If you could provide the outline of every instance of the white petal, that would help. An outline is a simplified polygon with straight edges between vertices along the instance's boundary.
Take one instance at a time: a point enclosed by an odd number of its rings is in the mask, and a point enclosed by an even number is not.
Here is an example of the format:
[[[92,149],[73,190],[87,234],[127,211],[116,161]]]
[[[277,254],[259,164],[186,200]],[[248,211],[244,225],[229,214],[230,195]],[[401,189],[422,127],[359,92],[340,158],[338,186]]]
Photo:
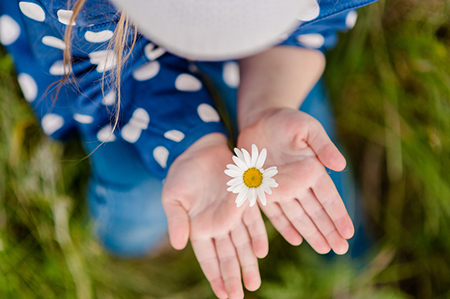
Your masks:
[[[267,205],[266,204],[266,197],[264,192],[262,188],[257,188],[257,191],[256,189],[259,198],[263,206]]]
[[[156,47],[154,44],[150,43],[145,46],[144,51],[145,55],[150,61],[155,60],[164,54],[166,51],[164,48],[160,47]]]
[[[234,178],[235,177],[241,176],[243,175],[239,172],[233,170],[227,169],[223,172],[229,176]]]
[[[297,36],[297,41],[301,44],[306,47],[312,48],[316,48],[316,49],[320,48],[324,45],[325,41],[325,39],[323,35],[316,33],[311,33],[309,34],[305,34]]]
[[[264,192],[268,193],[269,195],[272,194],[272,191],[269,186],[264,186]]]
[[[237,177],[232,179],[226,183],[229,186],[231,186],[239,184],[243,182],[243,181],[242,177]]]
[[[246,151],[248,150],[243,149],[242,150],[244,157],[245,162],[247,166],[247,168],[251,168],[252,167],[250,154]]]
[[[237,205],[237,207],[240,207],[245,201],[247,197],[247,194],[249,190],[247,187],[243,192],[239,193],[237,197],[235,202]]]
[[[256,203],[257,197],[256,188],[250,188],[248,196],[250,203],[250,207],[254,205]]]
[[[236,165],[241,168],[244,169],[248,169],[248,168],[245,162],[238,158],[239,157],[233,156],[232,158]]]
[[[255,167],[256,165],[257,160],[258,156],[258,149],[256,145],[254,144],[252,144],[252,148],[251,163],[251,167]]]
[[[234,150],[238,158],[242,160],[243,162],[244,160],[244,156],[242,152],[242,151],[237,148],[234,149]]]
[[[278,173],[278,171],[276,167],[274,166],[275,167],[271,167],[267,169],[263,172],[263,176],[269,178],[270,178],[276,174]]]
[[[233,164],[228,164],[227,167],[228,169],[239,172],[240,173],[243,175],[244,172],[246,172],[240,169],[240,168]]]
[[[255,166],[257,169],[263,168],[262,167],[264,164],[267,154],[267,151],[264,147],[261,151]]]
[[[239,193],[243,192],[246,188],[249,188],[243,183],[241,184],[240,184],[236,186],[234,186],[234,188],[230,191],[234,193]]]

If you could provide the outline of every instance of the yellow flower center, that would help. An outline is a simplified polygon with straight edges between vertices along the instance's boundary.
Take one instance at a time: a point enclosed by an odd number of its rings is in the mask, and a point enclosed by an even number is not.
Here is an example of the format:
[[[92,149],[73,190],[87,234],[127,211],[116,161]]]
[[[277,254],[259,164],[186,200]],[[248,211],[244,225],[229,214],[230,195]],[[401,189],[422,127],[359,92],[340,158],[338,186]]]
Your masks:
[[[246,186],[250,188],[254,188],[259,187],[262,183],[263,176],[262,174],[257,168],[253,167],[254,168],[250,168],[244,172],[243,176],[243,180]]]

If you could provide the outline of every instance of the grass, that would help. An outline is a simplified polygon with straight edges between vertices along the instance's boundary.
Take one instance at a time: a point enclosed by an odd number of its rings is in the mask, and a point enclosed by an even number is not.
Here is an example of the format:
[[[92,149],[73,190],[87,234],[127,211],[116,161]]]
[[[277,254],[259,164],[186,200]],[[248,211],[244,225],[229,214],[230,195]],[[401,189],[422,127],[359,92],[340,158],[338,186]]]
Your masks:
[[[347,257],[331,258],[317,255],[306,244],[296,248],[290,246],[269,226],[271,249],[268,257],[260,262],[263,284],[259,291],[247,294],[247,298],[450,298],[450,150],[450,2],[440,0],[385,0],[360,10],[360,19],[355,29],[342,36],[339,45],[329,53],[326,79],[336,112],[338,129],[356,173],[371,230],[377,241],[363,262]],[[190,248],[181,252],[171,251],[159,256],[139,261],[124,261],[108,256],[90,236],[86,216],[84,193],[90,168],[77,141],[61,144],[45,139],[19,90],[12,65],[5,53],[0,56],[0,255],[0,298],[102,298],[214,298]]]

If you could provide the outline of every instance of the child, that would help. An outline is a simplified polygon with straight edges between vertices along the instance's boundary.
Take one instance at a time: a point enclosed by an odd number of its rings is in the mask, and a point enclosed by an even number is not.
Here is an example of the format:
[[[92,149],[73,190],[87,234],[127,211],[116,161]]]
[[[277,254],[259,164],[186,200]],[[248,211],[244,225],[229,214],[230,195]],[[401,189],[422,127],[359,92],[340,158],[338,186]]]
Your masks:
[[[268,150],[266,165],[278,167],[279,172],[275,177],[279,185],[261,208],[278,231],[293,245],[299,245],[303,238],[319,253],[334,252],[344,254],[354,230],[344,205],[324,166],[337,171],[344,169],[346,162],[317,120],[298,109],[321,75],[325,62],[321,50],[335,44],[335,30],[351,28],[356,18],[351,9],[367,4],[371,0],[347,1],[322,0],[319,7],[315,0],[291,1],[265,1],[274,11],[257,11],[259,1],[223,3],[226,9],[205,10],[203,1],[116,1],[147,36],[154,37],[152,42],[129,26],[127,17],[105,0],[80,0],[72,4],[62,0],[0,1],[0,40],[13,57],[24,96],[39,117],[44,133],[54,138],[64,138],[74,133],[79,133],[91,157],[92,171],[88,198],[96,234],[110,252],[123,256],[135,256],[150,251],[168,231],[172,247],[183,249],[190,238],[197,259],[218,298],[243,298],[241,275],[246,289],[256,290],[261,284],[257,261],[268,253],[268,241],[259,209],[245,204],[239,208],[234,205],[235,195],[226,191],[225,165],[232,163],[227,138],[228,134],[207,88],[219,91],[238,132],[237,147],[250,149],[252,144]],[[195,38],[195,29],[185,22],[175,30],[145,21],[175,22],[184,15],[200,11],[214,25],[228,12],[232,25],[226,39]],[[265,28],[244,27],[251,22],[259,22]],[[240,83],[236,72],[238,64],[224,59],[239,59]],[[284,14],[290,14],[289,22],[278,25]],[[292,16],[292,11],[304,21],[300,26]],[[53,82],[66,79],[60,91]],[[284,5],[294,5],[297,9],[277,10]],[[218,62],[199,62],[203,57],[207,60],[222,60]],[[202,31],[208,34],[208,24],[203,24]],[[270,19],[275,10],[281,18]],[[244,9],[244,3],[253,5],[249,11]],[[245,37],[233,39],[242,32]],[[151,17],[141,11],[155,13]],[[253,12],[247,15],[235,12]]]

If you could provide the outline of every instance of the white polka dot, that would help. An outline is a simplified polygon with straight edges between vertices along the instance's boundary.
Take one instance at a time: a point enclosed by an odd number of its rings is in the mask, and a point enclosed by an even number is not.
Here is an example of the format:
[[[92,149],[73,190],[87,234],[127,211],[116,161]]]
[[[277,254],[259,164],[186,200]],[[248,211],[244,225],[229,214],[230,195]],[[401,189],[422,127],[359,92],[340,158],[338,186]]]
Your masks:
[[[64,119],[60,115],[54,114],[47,114],[42,118],[41,123],[43,130],[46,135],[50,135],[59,129],[64,125]]]
[[[99,50],[101,51],[96,51],[89,54],[91,64],[98,64],[97,69],[96,67],[97,72],[102,73],[109,70],[113,69],[117,64],[117,57],[113,50]]]
[[[19,24],[13,19],[8,15],[4,15],[0,17],[0,41],[4,46],[9,45],[15,42],[20,35],[21,31]]]
[[[162,168],[166,168],[167,164],[167,160],[169,155],[169,151],[164,147],[163,146],[159,146],[155,148],[153,152],[153,155],[155,159],[160,165]]]
[[[198,114],[201,119],[205,122],[218,122],[220,121],[220,117],[218,113],[214,108],[207,104],[200,104],[197,109]]]
[[[150,43],[146,45],[144,49],[144,52],[147,58],[152,61],[153,60],[155,60],[164,54],[166,51],[164,48],[160,47],[156,47],[154,44]]]
[[[105,95],[102,101],[102,104],[109,106],[115,104],[116,100],[116,93],[113,89],[113,91],[111,91]]]
[[[22,13],[26,16],[32,19],[40,22],[44,21],[46,16],[44,11],[42,7],[36,4],[35,3],[23,1],[19,3],[19,7]]]
[[[224,64],[223,69],[223,79],[227,85],[233,88],[237,88],[239,84],[240,81],[239,66],[237,62],[228,62]]]
[[[87,41],[94,43],[101,43],[110,40],[113,36],[114,35],[113,31],[109,30],[106,30],[98,32],[87,31],[84,36]]]
[[[185,134],[177,130],[170,130],[172,131],[167,131],[164,135],[165,138],[172,140],[176,142],[179,142],[183,140],[185,136]]]
[[[302,21],[307,22],[305,21],[310,21],[315,19],[319,16],[320,12],[320,7],[316,0],[302,0],[301,3],[300,13],[299,13],[297,18]]]
[[[357,19],[358,15],[356,11],[357,10],[352,10],[347,14],[345,22],[347,28],[351,29],[355,26]]]
[[[158,61],[153,61],[151,62],[146,64],[133,71],[133,78],[138,81],[143,81],[148,80],[156,76],[158,73],[160,69],[160,65]]]
[[[89,124],[93,122],[94,120],[93,116],[87,115],[78,114],[77,113],[73,115],[73,117],[77,122],[85,124]]]
[[[138,140],[141,134],[142,130],[141,128],[136,127],[131,124],[128,124],[124,126],[121,131],[121,134],[124,140],[128,141],[126,142],[134,143]]]
[[[301,44],[307,47],[314,48],[318,48],[322,47],[325,41],[325,40],[322,34],[306,34],[297,36],[297,41]]]
[[[64,50],[66,46],[64,41],[53,36],[44,36],[42,39],[42,43],[48,46]]]
[[[116,138],[114,134],[112,134],[112,128],[114,128],[109,124],[105,126],[97,132],[97,139],[101,142],[112,142],[116,140]]]
[[[54,62],[49,71],[51,75],[64,75],[69,72],[69,66],[65,66],[63,61],[61,60]]]
[[[191,92],[200,90],[202,88],[202,84],[200,80],[193,76],[188,74],[180,74],[177,78],[175,82],[175,86],[177,90],[182,91],[186,91]]]
[[[62,10],[62,9],[57,11],[58,21],[63,24],[65,25],[69,25],[71,19],[73,14],[73,11],[69,10]],[[76,25],[76,22],[73,22],[72,25]]]
[[[25,98],[27,102],[33,102],[36,98],[38,91],[38,87],[35,80],[28,74],[24,73],[20,73],[18,76],[18,82]]]
[[[147,129],[148,125],[150,121],[150,118],[146,110],[142,109],[143,108],[139,108],[134,111],[134,112],[131,119],[130,118],[129,124],[133,125],[135,127],[142,129]]]

